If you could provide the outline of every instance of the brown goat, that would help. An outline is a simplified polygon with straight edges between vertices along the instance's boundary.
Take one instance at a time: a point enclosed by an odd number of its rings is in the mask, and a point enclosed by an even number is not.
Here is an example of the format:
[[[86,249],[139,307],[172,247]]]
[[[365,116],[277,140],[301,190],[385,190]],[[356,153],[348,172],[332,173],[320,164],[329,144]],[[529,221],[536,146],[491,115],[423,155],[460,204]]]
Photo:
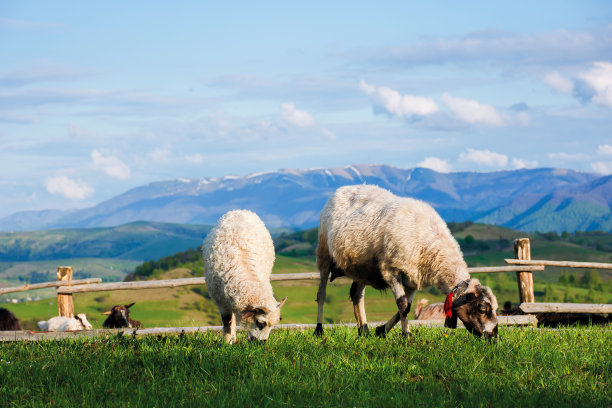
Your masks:
[[[104,328],[141,328],[142,325],[141,322],[131,319],[129,315],[129,308],[136,303],[132,303],[127,305],[116,305],[112,307],[109,311],[102,313],[109,316],[104,322],[103,325]]]
[[[21,330],[19,322],[15,315],[10,311],[4,308],[0,308],[0,331],[10,331]]]

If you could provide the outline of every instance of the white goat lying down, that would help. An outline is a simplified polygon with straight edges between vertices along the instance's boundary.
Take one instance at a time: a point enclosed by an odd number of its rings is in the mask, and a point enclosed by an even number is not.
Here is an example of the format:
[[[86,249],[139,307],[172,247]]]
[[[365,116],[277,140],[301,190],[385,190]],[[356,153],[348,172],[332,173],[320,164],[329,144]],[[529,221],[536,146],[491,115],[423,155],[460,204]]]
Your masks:
[[[269,280],[275,258],[275,254],[272,239],[263,222],[255,213],[245,210],[235,210],[224,214],[206,237],[202,246],[205,278],[208,292],[219,309],[223,325],[224,341],[232,344],[236,342],[236,320],[240,319],[248,333],[249,339],[266,340],[269,336],[272,327],[280,322],[281,316],[280,310],[286,298],[279,303],[273,296],[273,290]]]
[[[323,335],[323,309],[328,279],[332,280],[339,276],[346,276],[353,280],[350,292],[359,333],[368,333],[364,304],[365,285],[369,285],[380,290],[390,288],[394,296],[399,311],[385,324],[376,329],[376,335],[384,336],[400,321],[404,333],[410,334],[407,317],[416,290],[433,285],[448,296],[445,304],[446,326],[456,328],[457,318],[461,319],[468,330],[476,336],[496,337],[498,328],[496,311],[497,301],[491,290],[470,277],[458,243],[452,236],[446,224],[430,205],[418,200],[398,197],[386,190],[372,185],[342,186],[330,197],[323,209],[320,218],[317,264],[321,277],[317,298],[318,308],[316,335]]]
[[[44,331],[54,331],[61,332],[68,331],[91,330],[93,327],[88,321],[85,313],[79,313],[73,318],[61,316],[52,317],[47,321],[39,321],[38,324],[39,328]]]

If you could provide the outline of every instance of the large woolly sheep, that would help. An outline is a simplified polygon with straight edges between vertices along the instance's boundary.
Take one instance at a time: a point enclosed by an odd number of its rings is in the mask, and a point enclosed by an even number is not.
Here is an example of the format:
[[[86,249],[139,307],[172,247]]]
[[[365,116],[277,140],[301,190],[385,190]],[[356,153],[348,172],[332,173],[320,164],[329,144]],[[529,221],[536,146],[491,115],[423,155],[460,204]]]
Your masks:
[[[369,285],[379,290],[391,289],[399,311],[387,322],[376,329],[376,335],[383,336],[400,320],[403,333],[410,334],[407,317],[416,290],[433,285],[448,296],[445,304],[446,326],[456,328],[458,317],[473,335],[490,337],[497,336],[497,301],[491,290],[470,277],[459,246],[444,222],[431,206],[421,201],[410,198],[401,198],[384,189],[372,185],[342,186],[329,199],[323,209],[320,218],[317,264],[321,278],[317,296],[318,308],[316,335],[322,335],[323,309],[328,278],[345,275],[353,281],[350,291],[359,333],[368,333],[364,304],[365,285]]]
[[[134,320],[129,316],[130,312],[129,308],[136,303],[130,303],[132,304],[121,305],[117,305],[113,306],[110,310],[103,313],[103,314],[108,316],[103,323],[103,328],[139,328],[142,326],[141,322]]]
[[[51,317],[48,321],[39,321],[38,324],[39,328],[44,331],[55,331],[60,332],[69,331],[90,330],[94,327],[88,321],[85,313],[76,314],[73,318],[62,316]]]
[[[269,336],[272,327],[281,320],[280,310],[287,298],[278,303],[273,295],[273,290],[269,280],[275,258],[273,243],[269,233],[261,219],[253,212],[246,210],[234,210],[223,215],[204,240],[202,247],[206,285],[209,294],[219,309],[223,325],[224,341],[232,344],[236,342],[236,319],[240,320],[247,331],[249,339],[266,340]]]
[[[0,308],[0,331],[10,331],[21,330],[19,322],[15,315],[9,310],[4,308]]]

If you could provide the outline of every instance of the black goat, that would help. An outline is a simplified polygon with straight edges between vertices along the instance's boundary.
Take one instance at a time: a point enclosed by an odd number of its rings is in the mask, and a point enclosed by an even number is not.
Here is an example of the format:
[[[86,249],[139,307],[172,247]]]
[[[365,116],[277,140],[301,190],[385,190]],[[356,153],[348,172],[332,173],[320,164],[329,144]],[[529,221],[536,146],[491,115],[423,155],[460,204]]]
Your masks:
[[[134,320],[129,317],[129,308],[136,303],[132,303],[127,305],[116,305],[111,308],[111,310],[103,313],[108,316],[104,322],[103,325],[104,328],[141,328],[142,325],[141,322]]]
[[[0,331],[10,331],[21,330],[19,322],[15,315],[10,311],[4,308],[0,308]]]

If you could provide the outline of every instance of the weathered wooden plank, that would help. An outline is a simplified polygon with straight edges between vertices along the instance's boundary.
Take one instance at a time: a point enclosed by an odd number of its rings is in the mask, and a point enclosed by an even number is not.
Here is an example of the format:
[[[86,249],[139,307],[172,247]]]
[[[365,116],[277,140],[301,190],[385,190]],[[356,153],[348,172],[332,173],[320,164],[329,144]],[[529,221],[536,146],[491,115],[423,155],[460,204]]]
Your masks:
[[[606,314],[612,313],[612,304],[589,304],[567,303],[522,303],[519,308],[525,313],[583,313]]]
[[[74,316],[74,306],[72,294],[57,294],[58,316],[73,318]],[[57,268],[57,281],[71,281],[73,273],[73,268],[70,266],[61,266]]]
[[[119,282],[94,284],[88,285],[81,285],[74,287],[61,287],[57,289],[58,294],[66,294],[105,291],[127,290],[144,289],[169,288],[192,285],[203,285],[206,283],[204,277],[198,277],[194,278],[143,281]]]
[[[509,264],[522,265],[540,265],[558,267],[582,268],[605,269],[612,269],[612,263],[579,262],[571,261],[563,261],[541,260],[528,260],[508,259],[504,259],[505,262]]]
[[[519,295],[519,299],[521,303],[534,302],[535,300],[533,277],[532,271],[521,270],[516,272]],[[514,249],[515,259],[524,260],[531,260],[530,243],[529,238],[520,238],[514,240]]]
[[[69,332],[42,332],[20,331],[0,331],[0,341],[20,341],[24,340],[33,341],[61,339],[70,339],[88,337],[96,337],[113,336],[118,334],[139,336],[205,332],[211,331],[222,332],[222,326],[204,326],[202,327],[181,327],[161,328],[139,329],[100,329],[87,331]],[[521,315],[519,316],[502,316],[498,317],[498,325],[503,326],[526,325],[534,325],[538,323],[534,316],[529,316]],[[445,321],[441,320],[413,320],[409,322],[411,327],[443,327]],[[286,330],[314,330],[317,324],[282,324],[274,327],[275,330],[283,329]],[[355,327],[356,323],[343,323],[341,324],[325,324],[324,327],[330,329],[336,327]],[[368,322],[369,326],[373,328],[386,322]],[[458,327],[462,327],[460,321]],[[236,329],[242,330],[240,326]]]
[[[89,279],[84,279],[68,281],[59,281],[47,282],[35,284],[28,284],[21,286],[16,287],[0,288],[0,296],[7,293],[20,292],[38,289],[53,287],[68,286],[89,284],[98,283],[102,282],[100,278],[87,278]]]
[[[534,265],[532,266],[510,266],[488,267],[473,267],[467,269],[470,274],[479,273],[494,273],[507,272],[544,271],[545,267],[542,265]]]

